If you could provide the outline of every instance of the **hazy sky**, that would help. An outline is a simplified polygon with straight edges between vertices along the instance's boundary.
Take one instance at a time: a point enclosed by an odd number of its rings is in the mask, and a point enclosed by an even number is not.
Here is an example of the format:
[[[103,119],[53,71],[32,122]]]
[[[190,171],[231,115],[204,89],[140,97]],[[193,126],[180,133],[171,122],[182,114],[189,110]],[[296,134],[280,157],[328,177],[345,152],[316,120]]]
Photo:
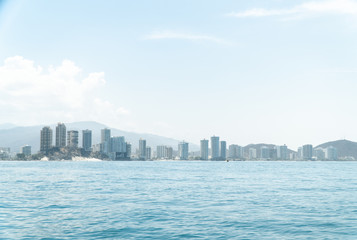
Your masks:
[[[65,122],[94,120],[123,130],[152,133],[196,143],[215,134],[232,144],[266,143],[285,144],[294,149],[305,143],[318,144],[326,141],[344,138],[357,141],[357,0],[317,0],[313,1],[261,0],[225,0],[215,1],[201,0],[83,1],[48,1],[0,0],[0,93],[1,123],[11,122],[20,125],[48,124],[60,121]]]

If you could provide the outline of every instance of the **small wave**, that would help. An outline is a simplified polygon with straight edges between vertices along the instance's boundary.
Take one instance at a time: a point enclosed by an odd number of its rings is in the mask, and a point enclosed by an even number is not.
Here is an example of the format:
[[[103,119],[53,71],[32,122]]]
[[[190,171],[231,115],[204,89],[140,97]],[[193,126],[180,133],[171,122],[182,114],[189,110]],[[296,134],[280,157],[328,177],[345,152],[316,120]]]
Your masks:
[[[101,160],[96,158],[92,158],[78,157],[72,157],[72,161],[87,161],[94,162],[103,161]]]

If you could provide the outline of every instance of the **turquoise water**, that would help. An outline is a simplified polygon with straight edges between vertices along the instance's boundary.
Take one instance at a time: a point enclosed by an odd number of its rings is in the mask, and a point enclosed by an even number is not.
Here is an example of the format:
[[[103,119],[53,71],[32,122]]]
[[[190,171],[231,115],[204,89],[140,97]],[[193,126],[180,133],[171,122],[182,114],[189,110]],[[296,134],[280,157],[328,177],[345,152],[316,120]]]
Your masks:
[[[0,239],[183,239],[187,238],[202,239],[357,239],[357,162],[187,162],[174,161],[172,162],[0,162]]]

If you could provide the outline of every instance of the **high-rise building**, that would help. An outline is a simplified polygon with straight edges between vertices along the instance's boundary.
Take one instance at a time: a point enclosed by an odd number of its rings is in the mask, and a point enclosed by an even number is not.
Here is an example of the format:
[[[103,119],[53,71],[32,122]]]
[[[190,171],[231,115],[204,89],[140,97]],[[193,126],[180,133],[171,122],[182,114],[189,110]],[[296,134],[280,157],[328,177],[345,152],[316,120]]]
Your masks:
[[[209,140],[204,139],[200,141],[200,151],[201,157],[200,155],[201,160],[208,160],[209,156]]]
[[[64,123],[58,123],[58,125],[56,127],[56,137],[55,146],[59,148],[62,148],[66,146],[66,127]]]
[[[217,136],[212,136],[211,139],[211,159],[214,160],[218,160],[220,156],[219,147],[219,137]]]
[[[326,150],[326,158],[329,160],[338,160],[338,153],[337,148],[333,147],[334,146],[329,146]]]
[[[118,137],[111,137],[110,140],[110,152],[108,153],[109,157],[113,160],[119,160],[126,159],[127,157],[127,148],[125,140],[126,139],[122,136]]]
[[[168,146],[166,150],[166,159],[173,159],[174,155],[173,157],[174,152],[172,147]]]
[[[231,159],[237,159],[241,158],[242,149],[239,145],[231,144],[233,145],[229,145],[228,152],[228,157]]]
[[[189,145],[188,143],[183,141],[178,144],[178,152],[180,160],[188,160]]]
[[[167,154],[167,148],[169,147],[162,145],[158,145],[160,146],[157,146],[156,154],[156,158],[159,159],[168,159]]]
[[[111,130],[107,128],[101,130],[101,151],[106,154],[109,154],[107,153],[111,152],[110,146]]]
[[[124,136],[120,136],[118,137],[111,137],[110,140],[110,146],[111,152],[118,152],[125,153],[126,151],[126,145],[125,138]]]
[[[152,156],[151,155],[151,147],[146,147],[146,160],[151,160]]]
[[[127,142],[126,145],[126,154],[128,159],[132,158],[131,157],[131,153],[132,151],[131,148],[131,144]]]
[[[144,160],[146,159],[146,140],[142,139],[140,139],[139,142],[139,159]]]
[[[169,146],[168,146],[166,150],[167,151],[166,154],[166,159],[173,159],[173,155],[174,151],[173,153],[173,148]]]
[[[227,153],[226,141],[221,141],[220,144],[220,156],[221,160],[226,160],[226,151]]]
[[[257,152],[255,148],[249,148],[249,159],[252,159],[250,160],[255,159],[257,158]]]
[[[313,152],[313,146],[310,144],[305,144],[307,145],[303,145],[302,150],[302,155],[304,160],[312,160]]]
[[[71,130],[67,132],[67,146],[70,148],[78,148],[79,136],[79,135],[78,131],[75,130]]]
[[[52,129],[48,126],[46,126],[42,128],[40,135],[40,151],[44,153],[48,153],[48,152],[52,147],[52,143],[53,133]]]
[[[31,154],[31,146],[27,145],[26,145],[22,147],[21,146],[20,152],[26,156],[30,156]]]
[[[105,129],[101,129],[101,143],[105,142],[109,142],[111,137],[111,130],[107,128],[103,128]]]
[[[261,153],[260,157],[261,159],[265,159],[265,160],[270,158],[270,149],[268,147],[264,146],[262,146],[260,150],[260,155]]]
[[[83,130],[82,133],[82,146],[85,151],[89,152],[91,151],[92,143],[92,131],[90,130]]]
[[[315,158],[316,157],[317,160],[323,160],[327,157],[325,157],[325,152],[323,148],[319,147],[315,149],[314,150],[313,152],[315,153],[313,154]]]
[[[289,158],[288,153],[288,149],[286,145],[282,145],[284,146],[278,146],[276,147],[277,151],[277,159],[282,160],[288,160]]]
[[[172,159],[173,157],[173,151],[172,147],[168,146],[160,145],[158,147],[157,145],[156,158],[159,159]]]
[[[298,147],[297,154],[297,159],[301,160],[302,158],[303,160],[303,148],[302,147]]]

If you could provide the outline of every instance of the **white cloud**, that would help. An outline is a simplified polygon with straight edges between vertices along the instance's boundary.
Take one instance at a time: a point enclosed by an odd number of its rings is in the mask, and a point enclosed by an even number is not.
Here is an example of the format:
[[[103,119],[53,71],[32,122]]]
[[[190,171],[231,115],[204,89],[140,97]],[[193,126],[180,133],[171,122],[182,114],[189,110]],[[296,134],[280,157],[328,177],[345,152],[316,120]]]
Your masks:
[[[223,44],[228,44],[225,40],[218,38],[210,36],[204,35],[198,35],[183,33],[171,31],[157,31],[159,32],[154,32],[146,36],[145,35],[145,39],[153,40],[170,39],[176,39],[192,41],[205,41],[218,43]]]
[[[357,2],[353,0],[329,0],[325,1],[315,1],[307,2],[289,9],[270,9],[256,8],[240,12],[233,12],[226,15],[239,18],[252,17],[260,17],[279,16],[296,15],[303,16],[301,15],[318,14],[326,14],[353,15],[357,15]]]
[[[46,69],[40,66],[36,66],[33,61],[24,58],[20,56],[14,56],[6,59],[0,69],[0,108],[3,112],[1,121],[28,125],[28,124],[51,123],[61,121],[94,120],[98,121],[105,120],[106,123],[117,121],[122,115],[127,115],[129,112],[122,107],[118,107],[108,101],[99,98],[98,94],[106,83],[103,72],[96,72],[83,76],[82,70],[73,62],[69,60],[65,60],[58,66],[51,66]],[[104,118],[106,112],[110,117]]]

